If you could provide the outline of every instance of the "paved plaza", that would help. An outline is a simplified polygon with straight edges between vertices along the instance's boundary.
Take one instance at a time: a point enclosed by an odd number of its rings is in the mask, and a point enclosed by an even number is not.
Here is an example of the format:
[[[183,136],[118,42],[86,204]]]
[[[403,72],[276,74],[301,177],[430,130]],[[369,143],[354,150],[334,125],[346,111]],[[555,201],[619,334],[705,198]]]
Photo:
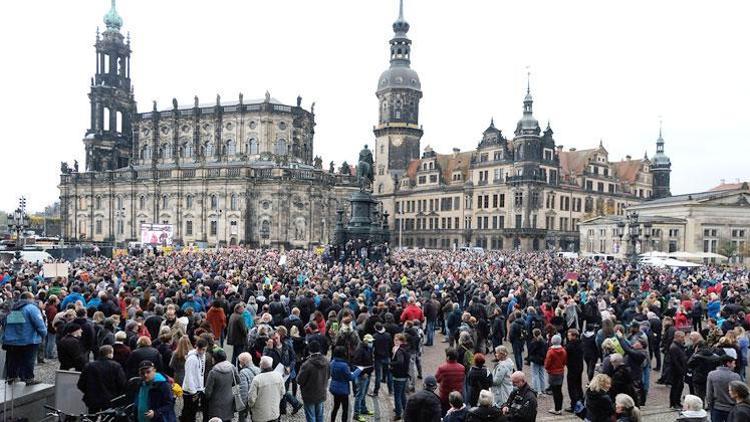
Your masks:
[[[653,383],[659,376],[658,372],[652,371],[651,384],[646,406],[641,409],[644,422],[663,422],[675,420],[677,413],[668,408],[668,401],[669,387]],[[368,409],[374,410],[375,414],[371,419],[380,422],[390,421],[394,414],[394,404],[392,396],[387,395],[387,388],[382,388],[378,398],[367,397]],[[444,362],[444,351],[447,343],[442,343],[443,335],[437,335],[435,346],[424,348],[423,363],[423,375],[434,374],[440,364]],[[553,407],[552,395],[541,394],[538,398],[538,421],[581,421],[576,416],[569,413],[558,416],[546,412]],[[59,366],[57,360],[49,360],[45,363],[37,366],[37,375],[42,382],[54,384],[55,372]],[[305,421],[304,412],[300,411],[297,415],[282,417],[282,421]],[[330,399],[326,401],[326,417],[329,417],[332,405],[332,396],[328,395]],[[563,387],[564,407],[569,405],[566,388]],[[530,381],[531,377],[529,366],[525,366],[524,371]],[[232,346],[226,344],[224,348],[231,357]],[[352,395],[350,399],[350,411],[353,406],[354,399]],[[177,408],[179,412],[182,406],[178,398]],[[689,393],[686,385],[684,394]],[[495,364],[490,361],[489,367]]]

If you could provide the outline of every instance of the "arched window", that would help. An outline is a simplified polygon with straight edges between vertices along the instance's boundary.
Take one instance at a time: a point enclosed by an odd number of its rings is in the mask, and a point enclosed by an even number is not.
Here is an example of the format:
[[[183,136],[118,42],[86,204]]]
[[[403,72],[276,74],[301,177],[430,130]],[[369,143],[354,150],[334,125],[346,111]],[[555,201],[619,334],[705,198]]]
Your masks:
[[[233,211],[238,209],[238,198],[237,194],[232,194],[231,196],[230,205],[230,209],[233,210]]]
[[[236,143],[232,140],[228,140],[226,143],[226,155],[229,156],[234,156],[236,153]]]
[[[188,141],[184,146],[184,158],[192,158],[193,156],[193,145],[191,141]]]
[[[162,206],[161,204],[162,209],[164,209],[168,208],[168,196],[166,195],[162,195]]]
[[[278,155],[286,155],[287,153],[287,144],[286,140],[282,139],[278,139],[276,143],[275,153]]]
[[[103,110],[103,130],[105,131],[109,131],[110,129],[110,110],[108,107],[104,107]]]
[[[118,111],[116,113],[116,130],[118,133],[122,133],[122,126],[123,122],[122,117],[123,117],[122,112]]]
[[[192,195],[188,195],[186,198],[186,208],[188,209],[192,209],[193,205],[193,197]]]
[[[251,155],[256,155],[259,153],[258,150],[258,143],[256,139],[254,138],[250,138],[248,142],[248,154]]]
[[[143,160],[147,160],[151,158],[151,150],[149,146],[150,145],[145,145],[141,148],[140,157]]]
[[[163,144],[161,150],[162,148],[162,157],[160,158],[168,159],[172,157],[172,149],[171,145],[167,144]]]
[[[205,156],[208,157],[212,157],[214,154],[214,150],[213,143],[211,142],[207,142],[205,146]]]
[[[263,220],[261,224],[261,234],[262,238],[267,239],[269,238],[270,232],[270,222],[267,220]]]
[[[378,192],[379,194],[383,193],[383,188],[384,188],[382,183],[378,185]]]
[[[123,198],[119,196],[116,199],[116,206],[117,210],[122,210],[124,209],[123,202]]]
[[[101,209],[101,197],[99,196],[98,195],[95,199],[95,209]]]
[[[218,197],[215,195],[211,195],[210,198],[210,208],[214,210],[218,209]]]
[[[140,196],[139,201],[139,209],[143,210],[144,208],[145,210],[146,202],[146,197],[144,196]]]

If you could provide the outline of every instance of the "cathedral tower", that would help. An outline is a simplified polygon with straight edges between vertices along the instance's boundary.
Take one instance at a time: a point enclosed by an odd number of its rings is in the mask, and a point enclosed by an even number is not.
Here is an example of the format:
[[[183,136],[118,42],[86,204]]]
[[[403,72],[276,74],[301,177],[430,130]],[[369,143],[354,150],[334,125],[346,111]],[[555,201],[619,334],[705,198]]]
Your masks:
[[[373,131],[376,137],[375,160],[375,176],[374,189],[376,194],[393,192],[396,180],[404,174],[410,161],[420,157],[420,142],[423,132],[419,124],[419,102],[422,96],[420,80],[417,74],[410,66],[411,41],[407,36],[410,27],[403,17],[403,0],[400,0],[398,19],[393,24],[394,37],[390,41],[390,67],[382,73],[379,79],[376,94],[379,101],[379,120]]]
[[[668,156],[665,155],[664,150],[664,140],[662,136],[662,130],[660,125],[659,136],[656,143],[656,153],[652,161],[651,170],[653,177],[653,191],[652,198],[657,199],[671,196],[670,187],[671,162]]]
[[[89,96],[91,108],[91,121],[84,139],[86,154],[86,171],[106,171],[128,166],[132,147],[132,119],[136,112],[136,107],[131,86],[130,71],[130,57],[131,53],[129,36],[126,42],[120,31],[123,21],[116,9],[116,0],[111,0],[111,8],[104,17],[106,28],[101,37],[97,29],[95,48],[96,52],[96,75],[92,78]]]

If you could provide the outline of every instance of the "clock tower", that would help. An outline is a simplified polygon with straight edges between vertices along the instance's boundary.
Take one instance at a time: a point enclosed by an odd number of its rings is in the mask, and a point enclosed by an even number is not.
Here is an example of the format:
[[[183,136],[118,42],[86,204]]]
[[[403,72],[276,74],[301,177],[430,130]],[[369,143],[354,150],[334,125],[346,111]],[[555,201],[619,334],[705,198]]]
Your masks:
[[[390,41],[390,67],[380,75],[376,93],[379,103],[379,120],[373,131],[376,137],[374,179],[373,190],[377,196],[395,192],[398,180],[405,174],[409,162],[420,157],[420,142],[423,132],[418,120],[419,112],[419,102],[422,96],[421,85],[418,75],[410,66],[411,41],[407,36],[410,27],[403,17],[403,0],[400,0],[398,19],[393,23],[394,36]]]

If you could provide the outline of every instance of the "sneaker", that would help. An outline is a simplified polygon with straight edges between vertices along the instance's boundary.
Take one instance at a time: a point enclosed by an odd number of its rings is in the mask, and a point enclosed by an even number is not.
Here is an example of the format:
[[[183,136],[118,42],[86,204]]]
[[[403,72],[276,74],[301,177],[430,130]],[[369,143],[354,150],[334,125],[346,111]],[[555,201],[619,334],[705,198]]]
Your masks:
[[[549,409],[548,412],[555,415],[562,415],[562,411],[553,409]]]
[[[378,391],[374,391],[368,394],[371,397],[378,397]]]

